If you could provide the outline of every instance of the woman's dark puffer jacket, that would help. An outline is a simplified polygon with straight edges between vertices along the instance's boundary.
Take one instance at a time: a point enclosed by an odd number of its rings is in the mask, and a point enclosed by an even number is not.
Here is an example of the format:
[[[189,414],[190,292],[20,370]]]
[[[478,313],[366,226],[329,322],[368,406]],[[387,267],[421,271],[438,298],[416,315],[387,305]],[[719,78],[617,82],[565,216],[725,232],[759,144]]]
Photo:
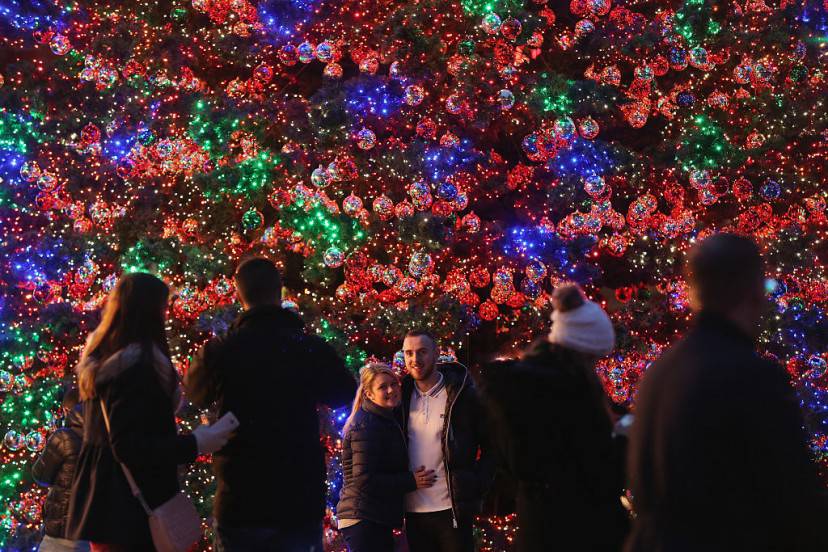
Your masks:
[[[82,409],[78,407],[69,412],[66,417],[66,427],[56,430],[48,440],[42,454],[32,467],[32,475],[39,483],[50,487],[43,508],[43,515],[46,534],[52,537],[64,538],[72,482],[82,441]]]
[[[344,483],[337,509],[337,518],[366,520],[393,527],[401,527],[404,513],[404,494],[416,490],[416,481],[408,466],[408,452],[404,434],[397,418],[398,412],[383,408],[366,399],[356,416],[344,442],[342,457]]]

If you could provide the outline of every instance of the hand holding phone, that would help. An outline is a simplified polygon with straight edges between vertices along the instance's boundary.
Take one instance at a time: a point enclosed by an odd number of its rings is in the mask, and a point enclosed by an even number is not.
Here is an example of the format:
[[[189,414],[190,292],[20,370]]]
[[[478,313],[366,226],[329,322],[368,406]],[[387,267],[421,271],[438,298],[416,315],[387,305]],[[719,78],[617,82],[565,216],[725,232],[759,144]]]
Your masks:
[[[211,425],[202,425],[195,429],[193,433],[196,439],[198,450],[200,454],[208,454],[220,450],[227,442],[230,438],[233,432],[240,424],[237,418],[229,411],[215,423]]]
[[[225,433],[229,434],[239,427],[240,423],[232,412],[228,412],[212,425],[210,428],[220,434]]]

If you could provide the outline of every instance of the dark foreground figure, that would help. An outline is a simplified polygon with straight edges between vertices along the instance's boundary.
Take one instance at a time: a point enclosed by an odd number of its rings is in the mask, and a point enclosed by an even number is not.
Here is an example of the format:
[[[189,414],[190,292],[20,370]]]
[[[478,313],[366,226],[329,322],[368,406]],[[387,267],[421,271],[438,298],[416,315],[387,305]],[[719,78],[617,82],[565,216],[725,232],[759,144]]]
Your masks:
[[[236,271],[235,282],[244,310],[225,337],[212,340],[197,354],[185,378],[187,393],[195,404],[206,407],[216,403],[219,416],[231,411],[241,424],[226,446],[212,458],[218,485],[214,502],[217,551],[266,552],[272,551],[321,552],[326,473],[323,451],[320,442],[317,406],[321,404],[336,408],[350,403],[356,391],[356,382],[334,350],[320,338],[307,334],[300,316],[278,306],[282,285],[276,267],[266,259],[255,258],[242,263]]]
[[[828,551],[825,539],[825,506],[819,495],[820,486],[806,447],[807,441],[799,406],[782,367],[757,355],[754,342],[760,331],[759,321],[766,306],[762,260],[755,245],[747,239],[722,233],[704,241],[690,256],[689,275],[693,308],[698,311],[693,329],[647,371],[637,397],[637,415],[630,442],[630,474],[637,518],[627,551],[636,552]]]
[[[89,337],[77,369],[80,394],[83,404],[83,439],[72,484],[67,520],[67,538],[90,541],[93,552],[142,552],[154,549],[147,512],[133,492],[125,474],[129,471],[147,508],[154,510],[180,493],[178,466],[194,461],[198,455],[216,452],[227,440],[228,432],[204,425],[185,435],[178,435],[175,414],[181,398],[176,373],[170,361],[164,323],[169,294],[169,288],[155,276],[143,272],[123,275],[109,296],[99,325]]]
[[[79,392],[75,387],[65,393],[62,403],[64,414],[64,427],[58,429],[51,435],[38,459],[32,467],[32,476],[39,483],[50,488],[43,506],[43,514],[45,533],[38,550],[42,552],[79,552],[89,550],[89,544],[83,541],[73,541],[65,538],[67,517],[72,483],[82,442],[83,430],[82,408],[78,406]]]

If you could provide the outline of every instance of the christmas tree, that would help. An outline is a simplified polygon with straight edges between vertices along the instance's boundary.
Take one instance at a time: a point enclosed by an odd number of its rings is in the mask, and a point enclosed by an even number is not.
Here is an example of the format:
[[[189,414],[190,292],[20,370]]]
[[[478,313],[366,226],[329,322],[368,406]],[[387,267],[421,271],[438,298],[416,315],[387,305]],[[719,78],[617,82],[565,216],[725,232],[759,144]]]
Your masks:
[[[717,230],[753,235],[769,261],[768,293],[775,310],[762,340],[763,351],[785,365],[802,400],[816,458],[828,468],[826,221],[828,7],[820,1],[466,0],[191,0],[119,2],[7,0],[0,8],[0,425],[0,549],[29,549],[40,539],[42,490],[33,483],[28,469],[58,421],[59,398],[108,291],[124,271],[151,271],[174,287],[168,327],[176,367],[183,373],[193,352],[209,337],[223,333],[239,311],[230,276],[241,257],[263,254],[281,266],[287,291],[284,305],[301,313],[309,328],[334,344],[353,370],[373,356],[401,368],[400,335],[415,326],[439,335],[446,353],[472,366],[497,354],[508,354],[545,331],[551,289],[562,281],[576,280],[610,311],[619,333],[618,350],[597,367],[611,399],[629,405],[646,366],[686,328],[690,316],[681,260],[691,244]],[[516,519],[481,517],[478,534],[485,550],[507,550]],[[212,490],[209,459],[203,458],[184,475],[185,487],[208,516]],[[332,506],[341,484],[337,458],[342,413],[325,414]],[[343,549],[328,515],[325,539],[330,550]],[[182,430],[197,425],[199,413],[191,408],[180,419]]]

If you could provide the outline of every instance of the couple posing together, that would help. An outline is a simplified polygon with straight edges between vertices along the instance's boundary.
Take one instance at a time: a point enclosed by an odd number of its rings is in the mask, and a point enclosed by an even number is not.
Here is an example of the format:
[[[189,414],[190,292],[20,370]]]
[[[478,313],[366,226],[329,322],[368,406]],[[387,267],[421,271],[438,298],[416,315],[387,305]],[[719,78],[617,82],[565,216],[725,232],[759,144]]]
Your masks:
[[[393,528],[402,526],[404,518],[409,551],[414,552],[471,552],[475,549],[472,531],[473,518],[480,510],[483,492],[488,487],[494,472],[492,459],[482,444],[485,431],[484,416],[469,371],[459,363],[437,363],[437,347],[434,338],[426,332],[413,330],[404,337],[403,351],[407,373],[401,380],[388,366],[378,363],[368,364],[360,370],[360,383],[350,416],[345,425],[342,461],[345,480],[337,510],[339,525],[351,552],[390,552],[394,551]]]

